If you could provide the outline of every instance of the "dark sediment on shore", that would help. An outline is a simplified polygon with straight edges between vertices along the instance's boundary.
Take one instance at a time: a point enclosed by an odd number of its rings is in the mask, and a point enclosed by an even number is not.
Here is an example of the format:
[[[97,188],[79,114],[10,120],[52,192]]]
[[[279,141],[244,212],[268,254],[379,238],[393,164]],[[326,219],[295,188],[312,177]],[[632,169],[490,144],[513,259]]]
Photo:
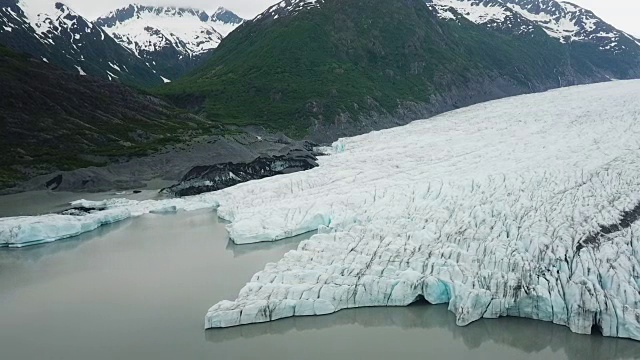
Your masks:
[[[178,184],[164,189],[163,192],[178,196],[189,196],[219,190],[245,182],[295,172],[308,170],[318,166],[316,154],[313,150],[314,144],[306,142],[283,148],[279,154],[260,156],[249,162],[230,162],[210,165],[196,166],[189,171]]]
[[[188,174],[191,181],[198,177],[193,173],[195,168],[226,166],[220,164],[236,164],[232,167],[244,167],[247,174],[243,181],[285,173],[298,166],[302,170],[310,168],[315,158],[309,157],[306,164],[301,159],[307,156],[304,152],[311,154],[311,143],[293,140],[283,135],[267,133],[258,129],[251,129],[236,135],[219,135],[203,137],[192,140],[189,144],[169,146],[157,153],[145,157],[135,158],[101,167],[91,167],[68,171],[61,171],[33,178],[13,188],[0,190],[0,195],[14,194],[23,192],[46,190],[60,192],[75,192],[92,193],[138,189],[151,189],[154,185],[147,185],[151,180],[163,184],[154,189],[160,189],[170,184],[182,183]],[[288,163],[289,170],[275,171],[258,171],[259,166],[254,171],[250,171],[254,165],[271,163],[273,170],[275,162],[283,160]],[[227,187],[236,184],[226,181]]]

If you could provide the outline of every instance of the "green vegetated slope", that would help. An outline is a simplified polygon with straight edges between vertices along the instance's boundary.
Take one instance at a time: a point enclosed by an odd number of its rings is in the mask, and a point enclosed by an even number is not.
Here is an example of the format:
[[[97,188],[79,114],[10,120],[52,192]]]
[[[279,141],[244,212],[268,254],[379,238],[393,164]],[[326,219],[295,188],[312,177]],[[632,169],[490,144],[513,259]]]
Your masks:
[[[612,62],[606,58],[590,61],[592,50],[588,44],[570,47],[550,38],[540,29],[532,35],[522,36],[489,30],[465,20],[447,21],[438,18],[432,9],[422,0],[326,0],[317,8],[306,9],[287,16],[267,16],[245,24],[226,38],[206,65],[182,79],[157,91],[178,104],[203,110],[209,120],[241,125],[258,124],[296,136],[305,136],[312,125],[325,125],[385,113],[392,114],[406,103],[427,104],[435,98],[431,95],[444,95],[478,82],[491,87],[491,81],[499,79],[511,88],[507,92],[520,93],[605,79],[605,72],[624,78],[636,63]],[[465,94],[458,94],[463,103]]]
[[[160,148],[165,144],[179,141],[184,137],[211,129],[210,123],[173,107],[158,99],[118,83],[66,72],[57,67],[12,51],[0,45],[0,141],[0,188],[7,187],[29,177],[58,170],[67,170],[94,165],[100,165],[133,156],[144,155]]]

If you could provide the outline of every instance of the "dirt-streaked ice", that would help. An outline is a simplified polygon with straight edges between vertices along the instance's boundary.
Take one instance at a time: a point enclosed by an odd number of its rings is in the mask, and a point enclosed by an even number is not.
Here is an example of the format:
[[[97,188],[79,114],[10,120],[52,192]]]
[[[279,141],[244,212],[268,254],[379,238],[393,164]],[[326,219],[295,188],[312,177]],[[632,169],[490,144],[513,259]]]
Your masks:
[[[243,288],[236,300],[216,303],[206,315],[205,327],[224,327],[267,321],[293,316],[328,314],[345,308],[368,306],[404,306],[422,297],[433,303],[447,303],[461,326],[483,317],[521,316],[568,326],[577,333],[590,333],[595,323],[604,335],[640,339],[640,287],[639,244],[640,224],[628,216],[640,203],[640,80],[570,88],[501,100],[470,107],[402,127],[341,140],[324,150],[331,155],[320,158],[318,169],[254,181],[217,192],[182,199],[139,202],[119,199],[81,205],[127,210],[134,216],[175,206],[176,211],[217,206],[219,215],[232,222],[227,226],[233,240],[239,244],[262,241],[274,241],[317,229],[318,233],[275,264],[269,264]],[[0,219],[0,242],[7,241],[1,236],[4,222]]]

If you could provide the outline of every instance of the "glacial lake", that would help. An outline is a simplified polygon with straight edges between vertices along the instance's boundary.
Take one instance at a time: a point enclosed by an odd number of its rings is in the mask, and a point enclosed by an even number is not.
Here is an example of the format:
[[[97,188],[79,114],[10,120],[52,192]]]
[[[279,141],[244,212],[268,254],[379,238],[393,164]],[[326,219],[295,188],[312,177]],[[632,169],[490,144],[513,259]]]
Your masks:
[[[211,210],[169,215],[148,215],[103,227],[92,233],[50,244],[18,250],[0,249],[0,358],[9,360],[36,359],[92,360],[137,359],[141,360],[212,359],[310,360],[319,359],[545,359],[632,359],[640,357],[640,342],[574,334],[564,327],[542,322],[515,318],[479,321],[466,327],[456,327],[454,316],[443,306],[419,304],[404,308],[375,308],[348,310],[330,316],[287,319],[265,324],[204,331],[204,316],[209,307],[221,300],[234,298],[251,276],[270,262],[275,262],[307,236],[268,244],[236,246],[230,243],[224,225]],[[27,195],[0,198],[2,214],[39,212],[33,201],[42,201],[42,193],[35,197]],[[44,206],[47,210],[61,208],[63,204],[61,197],[49,196]]]

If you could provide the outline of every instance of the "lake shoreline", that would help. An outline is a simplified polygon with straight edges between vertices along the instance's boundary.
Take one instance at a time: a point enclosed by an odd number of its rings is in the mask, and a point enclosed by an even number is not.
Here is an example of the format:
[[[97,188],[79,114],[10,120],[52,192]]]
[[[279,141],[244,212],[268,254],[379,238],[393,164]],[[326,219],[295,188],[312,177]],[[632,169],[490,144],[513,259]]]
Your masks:
[[[71,360],[129,358],[156,360],[193,359],[235,359],[297,360],[302,356],[310,360],[351,357],[383,360],[393,356],[416,357],[428,353],[443,358],[568,360],[633,359],[640,347],[635,341],[573,334],[567,328],[539,321],[515,318],[483,319],[466,327],[457,327],[453,314],[444,306],[417,304],[406,307],[366,308],[344,310],[328,316],[290,318],[268,323],[204,331],[202,327],[205,311],[213,302],[234,298],[245,283],[268,263],[277,261],[312,234],[270,243],[236,245],[230,241],[223,222],[213,211],[200,210],[169,215],[150,214],[99,228],[93,232],[49,244],[20,249],[0,249],[0,328],[0,345],[6,358],[21,360],[46,357],[55,360]]]

